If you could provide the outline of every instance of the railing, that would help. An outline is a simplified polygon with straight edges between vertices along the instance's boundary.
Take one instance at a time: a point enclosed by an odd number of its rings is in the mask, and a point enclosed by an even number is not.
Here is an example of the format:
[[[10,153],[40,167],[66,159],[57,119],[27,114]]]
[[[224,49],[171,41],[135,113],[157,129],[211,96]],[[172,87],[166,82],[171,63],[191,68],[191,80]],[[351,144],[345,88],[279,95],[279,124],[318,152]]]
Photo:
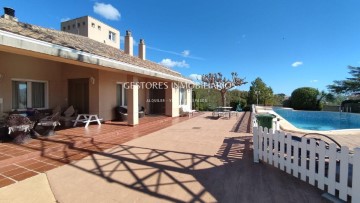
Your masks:
[[[290,174],[335,196],[345,201],[349,201],[351,196],[351,202],[360,202],[360,148],[356,148],[354,154],[349,154],[349,148],[344,146],[338,149],[334,143],[328,144],[321,140],[310,139],[306,138],[300,138],[283,132],[264,129],[261,126],[253,128],[254,156],[254,162],[258,163],[260,160]]]

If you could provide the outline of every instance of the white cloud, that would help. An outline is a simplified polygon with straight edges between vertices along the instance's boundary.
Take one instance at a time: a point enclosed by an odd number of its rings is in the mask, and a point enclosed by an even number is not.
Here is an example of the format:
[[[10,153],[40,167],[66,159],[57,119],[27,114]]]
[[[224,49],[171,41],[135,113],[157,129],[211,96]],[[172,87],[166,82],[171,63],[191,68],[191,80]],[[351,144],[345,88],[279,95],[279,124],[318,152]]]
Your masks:
[[[61,18],[60,21],[63,22],[70,20],[70,18],[68,17],[64,17],[66,18]]]
[[[310,83],[314,83],[318,82],[318,80],[311,80]]]
[[[101,15],[103,17],[109,20],[119,20],[121,16],[120,12],[114,7],[110,4],[101,3],[95,2],[94,6],[93,7],[93,11],[97,14]]]
[[[189,64],[187,64],[185,60],[179,61],[174,61],[170,59],[166,58],[167,59],[164,59],[160,62],[158,63],[160,64],[167,67],[171,68],[176,67],[185,68],[189,68]]]
[[[201,80],[202,76],[203,75],[195,74],[190,74],[189,77],[191,79],[194,81]]]
[[[292,64],[291,66],[293,67],[297,67],[304,64],[303,63],[302,61],[297,61],[293,63]]]
[[[190,54],[190,50],[185,50],[182,52],[180,53],[184,56],[182,57],[188,57]]]

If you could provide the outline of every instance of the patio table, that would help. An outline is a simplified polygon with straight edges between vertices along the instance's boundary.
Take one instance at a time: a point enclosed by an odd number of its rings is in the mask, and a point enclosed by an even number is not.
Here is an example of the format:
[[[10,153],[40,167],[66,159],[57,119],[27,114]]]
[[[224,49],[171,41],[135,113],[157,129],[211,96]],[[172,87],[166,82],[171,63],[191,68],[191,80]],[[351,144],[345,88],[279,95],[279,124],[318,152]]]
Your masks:
[[[228,113],[230,119],[231,115],[231,111],[232,107],[217,107],[216,110],[217,114],[218,112],[218,117],[221,117],[219,116],[224,115]],[[214,113],[213,114],[214,116]]]
[[[73,120],[74,124],[73,127],[77,127],[76,126],[78,122],[86,123],[85,127],[88,127],[89,123],[92,122],[97,122],[99,126],[100,124],[101,126],[101,122],[99,121],[103,120],[101,118],[99,119],[97,114],[78,114],[77,118],[75,119],[77,120]]]

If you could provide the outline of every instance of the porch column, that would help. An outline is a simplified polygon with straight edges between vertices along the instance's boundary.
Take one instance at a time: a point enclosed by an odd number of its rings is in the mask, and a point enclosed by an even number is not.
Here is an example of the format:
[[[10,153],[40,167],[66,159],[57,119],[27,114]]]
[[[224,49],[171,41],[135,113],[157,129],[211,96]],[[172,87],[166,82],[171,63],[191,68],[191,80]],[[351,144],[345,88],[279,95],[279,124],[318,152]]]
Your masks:
[[[172,83],[168,83],[168,87],[165,91],[165,113],[168,116],[175,117],[179,116],[179,89],[176,84]]]
[[[138,114],[139,110],[138,103],[138,91],[139,85],[135,83],[139,82],[138,81],[138,79],[136,76],[132,76],[128,75],[127,78],[129,89],[127,89],[127,101],[128,99],[127,106],[128,120],[128,124],[133,126],[139,124],[139,119]]]

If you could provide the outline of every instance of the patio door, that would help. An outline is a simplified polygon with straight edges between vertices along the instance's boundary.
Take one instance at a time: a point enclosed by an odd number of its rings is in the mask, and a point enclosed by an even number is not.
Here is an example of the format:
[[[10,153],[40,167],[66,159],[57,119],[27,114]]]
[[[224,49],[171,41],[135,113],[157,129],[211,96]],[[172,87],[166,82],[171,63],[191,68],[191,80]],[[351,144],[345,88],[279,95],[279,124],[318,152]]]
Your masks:
[[[158,87],[149,90],[149,100],[150,114],[156,114],[161,115],[165,114],[165,88],[163,87]]]
[[[80,113],[89,113],[89,79],[87,78],[84,78],[80,79],[69,79],[68,82],[68,106],[73,105],[75,109],[77,109],[79,114]]]

